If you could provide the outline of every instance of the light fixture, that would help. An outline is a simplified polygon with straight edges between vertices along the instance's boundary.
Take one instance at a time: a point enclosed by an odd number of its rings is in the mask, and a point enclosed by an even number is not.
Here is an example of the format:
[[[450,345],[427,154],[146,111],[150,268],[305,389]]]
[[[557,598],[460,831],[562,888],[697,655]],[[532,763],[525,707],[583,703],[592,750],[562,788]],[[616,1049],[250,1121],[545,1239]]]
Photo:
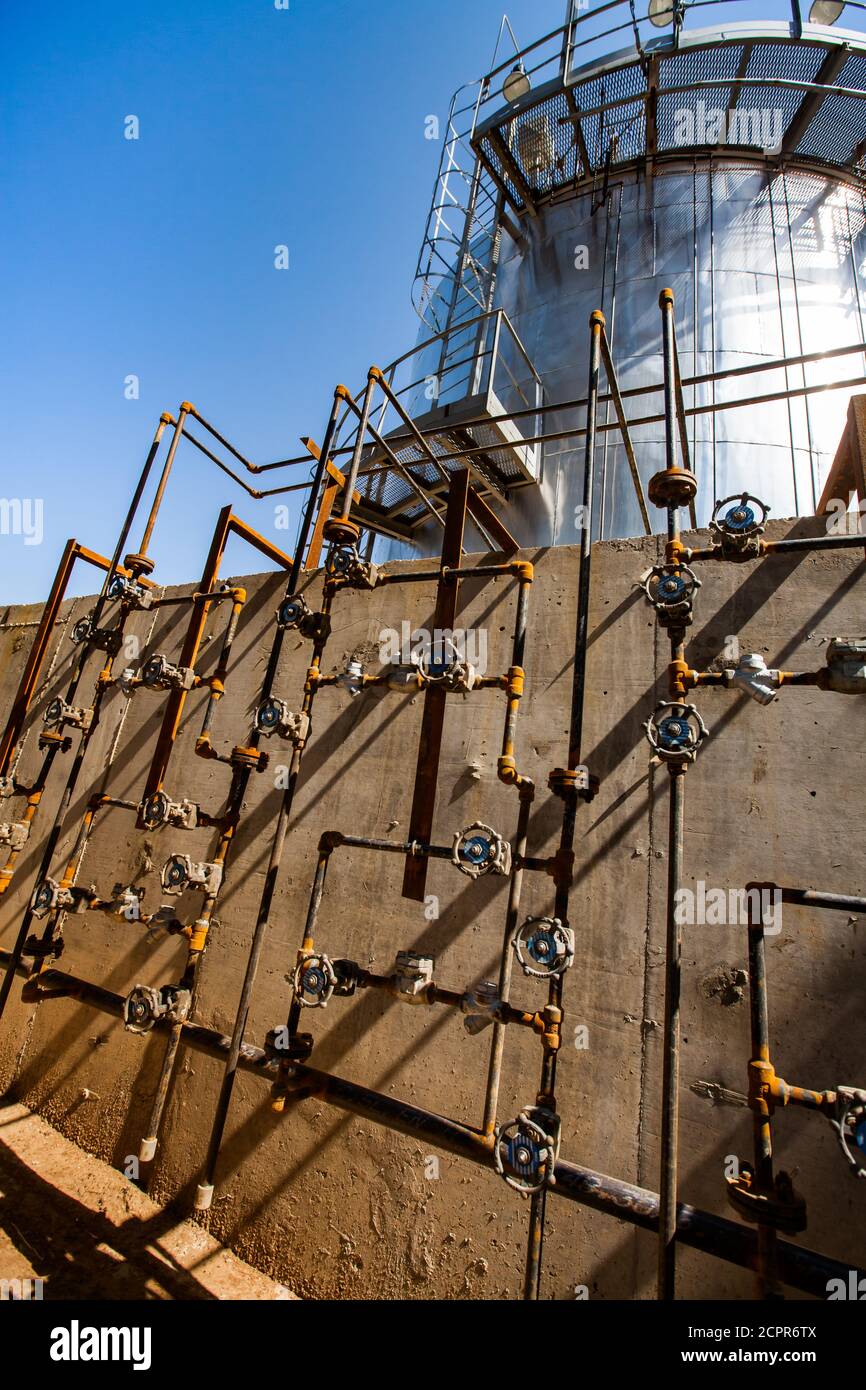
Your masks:
[[[818,25],[827,26],[833,25],[840,16],[845,6],[844,0],[814,0],[809,13],[809,23]]]
[[[673,0],[650,0],[648,15],[650,22],[657,27],[666,27],[672,23],[674,15],[674,5]]]
[[[655,27],[664,28],[672,24],[677,27],[681,27],[684,17],[685,5],[679,0],[650,0],[648,11],[648,18]]]
[[[531,91],[531,84],[522,62],[518,62],[506,78],[502,88],[503,94],[508,102],[515,103]]]

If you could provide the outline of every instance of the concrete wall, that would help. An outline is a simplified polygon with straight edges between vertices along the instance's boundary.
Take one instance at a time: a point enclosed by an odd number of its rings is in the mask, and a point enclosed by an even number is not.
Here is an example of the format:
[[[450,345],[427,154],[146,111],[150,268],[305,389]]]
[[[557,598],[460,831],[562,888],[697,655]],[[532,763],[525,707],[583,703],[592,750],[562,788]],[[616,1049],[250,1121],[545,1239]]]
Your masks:
[[[668,643],[634,581],[659,556],[659,538],[595,547],[585,758],[603,783],[598,798],[579,813],[573,917],[578,955],[566,982],[566,1043],[559,1067],[564,1157],[657,1190],[668,773],[651,767],[641,725],[663,694]],[[511,1298],[520,1295],[528,1207],[495,1176],[444,1154],[432,1178],[429,1148],[307,1099],[274,1116],[263,1084],[243,1075],[236,1086],[210,1227],[250,1261],[306,1297]],[[697,699],[712,733],[686,781],[686,878],[729,889],[755,878],[855,893],[866,893],[862,800],[866,702],[806,688],[786,691],[767,709],[725,691],[707,690]],[[251,1042],[284,1019],[320,833],[327,828],[400,839],[408,825],[422,699],[321,690],[250,1022]],[[0,1081],[82,1146],[120,1166],[139,1148],[165,1041],[131,1036],[115,1021],[66,1000],[23,1006],[17,985],[0,1030]],[[399,948],[415,947],[436,956],[438,982],[457,989],[496,974],[507,881],[466,879],[446,863],[431,862],[427,891],[441,899],[437,921],[400,896],[402,859],[345,849],[334,856],[321,916],[320,948],[387,973]],[[681,1117],[681,1198],[725,1215],[724,1158],[751,1156],[749,1112],[741,1105],[748,1057],[748,998],[735,981],[746,962],[745,928],[704,926],[685,929]],[[701,668],[719,658],[729,633],[776,665],[809,670],[823,664],[825,637],[862,633],[862,559],[842,552],[703,567],[688,659]],[[845,914],[789,910],[767,949],[775,1061],[785,1079],[815,1088],[863,1083],[865,925]],[[481,1119],[489,1033],[472,1039],[451,1010],[411,1009],[364,991],[304,1017],[317,1038],[311,1064],[473,1124]],[[546,790],[547,771],[566,757],[578,552],[567,547],[525,554],[536,563],[517,761],[538,785],[528,852],[540,856],[556,848],[562,806]],[[204,1024],[230,1032],[280,795],[268,773],[254,779],[202,972],[196,1014]],[[656,1247],[652,1237],[554,1198],[549,1203],[543,1296],[567,1300],[582,1283],[594,1298],[652,1297]],[[517,796],[495,780],[504,697],[491,690],[449,700],[434,837],[439,844],[477,818],[513,835]],[[865,1185],[850,1181],[827,1122],[794,1110],[778,1117],[778,1154],[809,1202],[808,1245],[863,1264]],[[141,928],[90,914],[69,918],[62,966],[117,991],[178,978],[184,950],[175,937],[150,947]],[[204,1154],[222,1069],[211,1059],[182,1054],[150,1191],[190,1204]],[[165,696],[111,692],[67,825],[63,851],[108,761],[113,795],[138,799]],[[146,908],[159,904],[158,867],[178,848],[206,858],[212,843],[207,831],[139,833],[130,814],[112,809],[97,825],[81,877],[104,892],[131,881],[147,886]],[[282,580],[268,574],[245,581],[250,592],[213,738],[227,748],[249,732]],[[381,629],[432,624],[434,586],[422,584],[339,596],[325,671],[362,652],[374,670]],[[491,672],[508,666],[516,588],[510,579],[465,583],[460,624],[487,629]],[[191,696],[166,788],[217,811],[228,789],[227,769],[192,755],[204,696]],[[499,1116],[509,1119],[535,1098],[541,1047],[525,1030],[509,1029]],[[681,1296],[751,1297],[751,1277],[710,1257],[682,1251]],[[22,779],[39,765],[34,741],[46,703],[66,677],[73,651],[67,629],[89,606],[80,600],[67,604],[22,755]],[[39,609],[0,610],[0,714],[9,707]],[[37,869],[38,833],[0,910],[0,946],[9,947]],[[134,619],[148,650],[178,651],[184,611],[173,608]],[[310,647],[288,642],[277,691],[297,705]],[[552,882],[528,873],[523,904],[527,915],[552,909]],[[200,667],[213,669],[225,614],[215,610]],[[544,986],[517,975],[514,1002],[536,1008]],[[57,766],[39,825],[45,831],[65,773]],[[572,1046],[576,1025],[589,1027],[589,1050]],[[809,523],[781,523],[769,535],[802,531]]]

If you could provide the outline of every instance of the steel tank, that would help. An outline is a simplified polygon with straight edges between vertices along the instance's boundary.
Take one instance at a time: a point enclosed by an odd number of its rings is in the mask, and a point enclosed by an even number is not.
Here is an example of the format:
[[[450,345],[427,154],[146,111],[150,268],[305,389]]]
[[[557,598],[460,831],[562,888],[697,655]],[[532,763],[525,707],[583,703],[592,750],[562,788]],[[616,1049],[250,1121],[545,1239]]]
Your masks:
[[[416,305],[427,327],[458,344],[451,357],[463,359],[471,337],[460,326],[480,311],[501,311],[542,386],[545,414],[520,421],[524,435],[557,435],[540,443],[533,477],[510,483],[495,504],[523,546],[573,543],[578,537],[583,490],[585,409],[573,404],[587,393],[590,313],[602,308],[620,390],[660,387],[662,380],[660,291],[673,289],[691,463],[698,476],[697,523],[707,525],[717,500],[748,490],[762,498],[775,518],[814,514],[844,429],[850,396],[866,383],[866,352],[839,352],[866,343],[866,34],[801,23],[736,23],[646,40],[647,19],[634,22],[634,46],[584,63],[585,6],[571,4],[566,28],[527,50],[510,75],[505,64],[456,96],[416,282]],[[612,403],[600,408],[593,537],[605,539],[641,534],[641,515]],[[661,393],[658,389],[625,400],[643,486],[664,464],[663,424]],[[449,350],[438,341],[418,351],[412,414],[424,411],[417,392]],[[435,553],[440,535],[421,518],[410,546],[388,541],[384,554]],[[447,382],[449,410],[462,388],[454,375]],[[517,75],[517,97],[503,105],[510,78]],[[721,127],[709,131],[714,107],[722,113]]]
[[[862,192],[825,176],[791,169],[774,174],[735,164],[707,167],[696,163],[612,188],[602,208],[593,212],[591,192],[548,207],[524,228],[523,245],[504,239],[497,277],[495,303],[506,311],[542,379],[547,403],[581,398],[586,391],[590,312],[602,308],[621,390],[658,384],[662,379],[659,294],[667,286],[675,293],[678,350],[683,378],[722,373],[866,341],[866,208]],[[685,409],[774,394],[780,398],[689,416],[689,440],[699,484],[698,522],[706,525],[715,499],[749,489],[769,504],[775,517],[813,514],[844,426],[851,388],[783,398],[779,393],[860,376],[866,365],[862,353],[685,387]],[[555,441],[543,444],[539,485],[513,494],[521,538],[528,544],[567,544],[575,539],[575,510],[583,493],[583,443]],[[599,536],[606,538],[641,534],[641,520],[620,433],[613,428],[600,434],[596,464]],[[662,425],[632,427],[643,484],[664,465]],[[580,428],[586,417],[578,410],[548,412],[544,428],[551,433]],[[657,392],[628,402],[631,419],[661,413],[661,396]],[[602,425],[616,422],[610,403],[599,412]]]

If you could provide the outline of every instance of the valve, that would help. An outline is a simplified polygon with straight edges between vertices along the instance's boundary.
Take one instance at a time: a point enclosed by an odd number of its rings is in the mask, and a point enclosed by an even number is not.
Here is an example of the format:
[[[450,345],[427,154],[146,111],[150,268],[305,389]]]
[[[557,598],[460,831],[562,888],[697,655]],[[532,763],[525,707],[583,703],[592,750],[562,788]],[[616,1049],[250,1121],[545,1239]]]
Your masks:
[[[506,1182],[523,1196],[528,1196],[555,1184],[555,1165],[559,1150],[561,1125],[559,1117],[544,1106],[527,1106],[516,1119],[497,1128],[494,1152],[496,1170]]]
[[[866,1178],[866,1090],[837,1086],[836,1091],[836,1114],[831,1123],[836,1132],[843,1155],[850,1166],[855,1177]]]
[[[341,578],[347,586],[361,590],[371,590],[375,588],[379,577],[379,567],[361,558],[356,545],[346,544],[334,544],[329,552],[326,567],[329,578]]]
[[[296,745],[304,743],[309,735],[310,725],[310,717],[306,712],[293,713],[285,701],[271,697],[263,702],[257,711],[255,723],[256,729],[263,735],[269,737],[275,733]]]
[[[434,958],[421,955],[411,951],[399,951],[397,955],[393,981],[395,992],[408,1003],[413,1004],[426,1003],[426,988],[432,983],[435,963]]]
[[[198,826],[199,807],[194,803],[185,799],[174,803],[164,791],[157,791],[142,802],[139,811],[141,822],[149,830],[155,830],[166,825],[187,829],[194,829]]]
[[[452,863],[467,876],[477,878],[489,872],[500,875],[509,875],[511,868],[511,847],[495,830],[481,823],[474,823],[466,828],[455,833],[452,848]]]
[[[386,685],[388,690],[403,693],[411,691],[416,691],[420,688],[421,678],[418,665],[396,665],[388,668],[385,674]]]
[[[0,823],[0,845],[5,845],[11,852],[19,851],[26,845],[30,831],[30,822],[14,822],[12,823]]]
[[[644,725],[646,735],[655,755],[664,761],[672,764],[694,762],[698,750],[708,731],[696,707],[678,702],[659,702],[653,715]]]
[[[68,725],[84,732],[88,731],[92,725],[94,710],[90,708],[74,707],[60,697],[55,697],[49,704],[43,716],[44,723],[51,728],[59,730]]]
[[[31,897],[30,906],[33,915],[39,919],[46,917],[52,912],[61,910],[77,912],[86,911],[89,901],[95,896],[95,888],[86,889],[80,886],[62,887],[60,883],[51,877],[46,877],[37,884]]]
[[[866,694],[866,641],[838,638],[831,639],[826,652],[827,670],[821,673],[820,681],[821,687],[839,693]]]
[[[175,854],[166,861],[161,872],[161,884],[166,893],[176,896],[192,888],[200,889],[209,896],[214,897],[218,893],[222,883],[223,867],[220,862],[197,862],[192,860],[189,855]]]
[[[753,558],[760,554],[760,537],[765,529],[770,507],[756,497],[745,492],[740,495],[735,494],[716,502],[709,528],[712,534],[716,537],[725,556],[734,559],[746,559]]]
[[[124,1000],[123,1019],[125,1030],[142,1035],[152,1030],[158,1020],[165,1019],[173,1023],[183,1022],[188,1016],[191,1005],[191,991],[171,984],[158,988],[137,984]]]
[[[764,706],[773,702],[782,683],[779,670],[767,667],[760,653],[745,653],[740,656],[737,668],[729,668],[724,671],[725,685],[729,688],[736,688]]]
[[[477,678],[477,672],[461,655],[451,638],[436,643],[429,641],[417,657],[418,668],[425,682],[452,691],[468,692],[473,689]]]
[[[141,611],[148,611],[152,609],[155,599],[153,590],[146,589],[139,585],[134,579],[115,573],[108,586],[107,593],[108,598],[125,602],[129,607]]]
[[[141,902],[144,896],[144,889],[127,886],[115,889],[115,895],[106,910],[113,916],[122,917],[129,921],[138,921],[141,917]]]
[[[641,578],[640,587],[655,610],[660,625],[666,628],[688,627],[692,621],[693,597],[702,583],[688,566],[680,564],[674,569],[664,566],[655,566]]]
[[[793,1188],[790,1175],[783,1171],[776,1174],[772,1187],[759,1184],[751,1164],[744,1162],[739,1164],[739,1173],[735,1176],[726,1178],[728,1201],[745,1220],[777,1229],[789,1234],[797,1234],[803,1231],[807,1224],[805,1199]]]
[[[538,978],[562,975],[574,962],[574,933],[557,918],[530,917],[522,925],[511,942],[519,963],[525,975]]]
[[[355,658],[351,658],[347,661],[343,672],[336,677],[335,684],[340,688],[347,691],[353,699],[363,692],[364,684],[363,680],[364,674],[362,662]]]
[[[188,691],[192,689],[197,679],[195,671],[191,668],[178,666],[170,662],[163,654],[157,653],[147,659],[141,668],[141,682],[147,688],[153,690],[169,690]]]
[[[471,1036],[476,1036],[495,1021],[496,1012],[502,1004],[498,984],[492,981],[482,981],[464,993],[460,1004],[461,1012],[465,1015],[464,1028]]]
[[[330,633],[330,619],[324,613],[311,611],[303,595],[297,594],[284,598],[277,611],[277,622],[279,627],[288,631],[297,631],[305,638],[325,640]]]
[[[328,957],[322,954],[310,954],[303,957],[296,967],[293,981],[296,1001],[303,1007],[325,1007],[335,992],[338,981],[334,965]]]
[[[79,620],[73,625],[70,636],[72,641],[77,645],[88,643],[110,655],[116,655],[120,648],[122,640],[122,632],[118,629],[110,630],[94,628],[92,613]]]

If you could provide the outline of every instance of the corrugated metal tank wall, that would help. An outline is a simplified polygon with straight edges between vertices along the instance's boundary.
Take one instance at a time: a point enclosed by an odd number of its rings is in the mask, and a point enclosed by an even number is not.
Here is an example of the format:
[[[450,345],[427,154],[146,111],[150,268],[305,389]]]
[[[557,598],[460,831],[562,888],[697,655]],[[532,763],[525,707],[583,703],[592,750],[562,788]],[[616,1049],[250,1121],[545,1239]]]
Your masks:
[[[811,173],[699,166],[613,187],[604,207],[593,214],[590,194],[545,208],[536,220],[525,219],[525,247],[504,240],[495,300],[508,313],[543,380],[548,403],[582,397],[586,389],[589,314],[603,306],[621,389],[661,382],[659,292],[669,284],[676,294],[677,339],[684,378],[863,342],[866,293],[866,212],[862,193]],[[770,504],[774,516],[812,514],[841,434],[850,391],[842,390],[691,417],[689,432],[700,488],[699,524],[706,524],[715,499],[747,488]],[[582,492],[583,448],[554,443],[545,446],[541,488],[527,488],[513,496],[524,545],[574,542],[574,511]],[[686,408],[727,400],[844,379],[862,373],[864,358],[855,354],[800,368],[774,371],[686,390]],[[600,532],[605,538],[639,534],[641,526],[625,455],[616,430],[599,436]],[[663,427],[649,424],[633,432],[643,481],[663,466]],[[655,414],[662,408],[659,393],[631,401],[629,416]],[[584,422],[576,412],[555,412],[547,417],[548,430],[561,430]],[[602,408],[600,420],[615,420],[612,406]]]
[[[543,205],[536,219],[524,218],[522,246],[503,233],[494,304],[505,309],[543,381],[546,403],[579,399],[586,393],[589,314],[602,306],[622,390],[662,381],[659,292],[668,285],[675,291],[678,348],[684,378],[855,344],[866,340],[866,201],[861,191],[810,171],[771,172],[743,164],[697,162],[646,179],[633,177],[612,186],[604,205],[593,212],[593,193]],[[769,504],[774,518],[813,514],[843,429],[850,388],[689,417],[689,438],[699,481],[698,522],[706,525],[716,499],[747,489]],[[504,515],[523,545],[573,544],[578,539],[578,508],[583,490],[583,440],[544,444],[540,484],[515,491]],[[843,380],[863,373],[864,355],[852,355],[685,389],[685,408]],[[620,434],[616,427],[599,435],[595,535],[606,539],[641,534],[642,527]],[[635,426],[633,433],[643,484],[664,465],[662,425]],[[546,415],[546,430],[553,432],[583,427],[585,410],[553,411]],[[661,413],[662,395],[658,391],[627,403],[630,418]],[[418,535],[420,553],[438,552],[438,529]],[[382,558],[406,556],[407,547],[389,542]],[[615,423],[613,406],[602,406],[599,423]]]

